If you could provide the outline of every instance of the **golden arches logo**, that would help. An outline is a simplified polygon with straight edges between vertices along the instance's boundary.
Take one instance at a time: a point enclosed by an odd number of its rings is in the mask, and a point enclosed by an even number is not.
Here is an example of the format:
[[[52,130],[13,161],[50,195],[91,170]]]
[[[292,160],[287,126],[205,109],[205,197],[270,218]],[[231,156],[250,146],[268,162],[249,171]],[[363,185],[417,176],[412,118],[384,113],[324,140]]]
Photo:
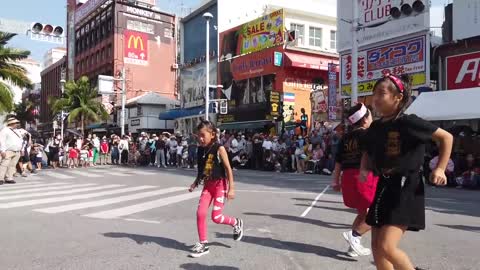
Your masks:
[[[138,49],[138,45],[140,44],[140,47],[141,51],[144,51],[144,46],[142,38],[139,36],[130,35],[128,42],[128,48],[130,49],[132,46],[132,40],[133,42],[133,47],[136,49]]]

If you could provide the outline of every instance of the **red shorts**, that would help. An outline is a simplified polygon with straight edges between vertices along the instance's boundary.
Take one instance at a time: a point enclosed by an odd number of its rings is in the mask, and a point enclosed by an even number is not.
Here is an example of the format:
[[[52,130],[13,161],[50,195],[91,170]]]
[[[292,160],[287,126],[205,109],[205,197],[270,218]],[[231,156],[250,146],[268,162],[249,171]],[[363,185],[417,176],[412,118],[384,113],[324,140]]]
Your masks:
[[[75,149],[71,149],[69,152],[69,158],[73,159],[77,159],[78,157],[78,151]]]
[[[373,201],[375,195],[378,179],[378,177],[374,176],[372,172],[369,172],[368,176],[366,181],[362,183],[358,178],[359,176],[359,169],[347,169],[343,171],[341,185],[344,203],[347,207],[357,209],[361,211],[366,211],[370,206]]]

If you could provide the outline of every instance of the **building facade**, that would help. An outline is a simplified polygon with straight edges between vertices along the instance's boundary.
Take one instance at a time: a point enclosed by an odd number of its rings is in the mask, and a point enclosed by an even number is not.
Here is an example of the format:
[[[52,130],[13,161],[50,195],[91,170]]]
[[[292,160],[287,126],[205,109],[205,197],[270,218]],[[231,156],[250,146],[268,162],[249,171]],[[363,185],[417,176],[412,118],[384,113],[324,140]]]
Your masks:
[[[43,67],[44,69],[49,67],[51,65],[62,59],[66,54],[67,52],[66,48],[59,47],[57,48],[53,48],[48,51],[47,52],[44,56]]]
[[[66,59],[65,55],[62,59],[56,62],[45,69],[41,73],[41,79],[40,102],[40,125],[43,130],[47,130],[51,128],[51,126],[53,119],[53,115],[48,101],[52,98],[61,96],[61,86],[62,72],[65,72],[66,68]]]

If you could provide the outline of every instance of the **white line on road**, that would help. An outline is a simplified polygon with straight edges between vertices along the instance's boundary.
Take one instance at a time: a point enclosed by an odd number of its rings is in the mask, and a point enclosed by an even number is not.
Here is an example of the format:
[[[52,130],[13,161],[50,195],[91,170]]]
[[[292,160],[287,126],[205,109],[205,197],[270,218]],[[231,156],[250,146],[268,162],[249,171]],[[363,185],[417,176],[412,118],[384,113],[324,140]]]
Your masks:
[[[25,189],[21,190],[16,190],[3,192],[0,194],[5,195],[7,195],[24,193],[28,193],[35,192],[34,194],[22,194],[27,196],[25,197],[32,196],[38,194],[42,194],[36,192],[42,192],[46,191],[57,190],[73,188],[83,187],[97,185],[97,184],[88,183],[86,184],[82,184],[64,185],[51,187],[47,186],[40,188]],[[4,196],[0,197],[0,200],[5,200],[11,197],[9,196],[2,197]]]
[[[55,207],[39,209],[33,210],[37,212],[48,213],[57,213],[70,211],[89,208],[107,205],[139,199],[154,196],[165,194],[182,190],[185,190],[185,187],[173,187],[164,189],[146,192],[117,197],[113,198],[96,201],[80,203]],[[135,187],[130,191],[136,191],[151,188],[155,188],[155,186],[141,186],[139,187]]]
[[[301,215],[301,217],[305,217],[313,207],[322,195],[327,191],[330,186],[331,185],[327,185],[323,191],[317,195],[313,202],[311,204]]]
[[[152,220],[138,219],[124,219],[125,221],[140,222],[144,223],[157,224],[161,224],[161,222]]]
[[[310,195],[315,194],[317,193],[311,192],[304,192],[286,191],[266,190],[247,190],[237,189],[234,191],[241,192],[258,193],[266,193],[283,194],[295,194]]]
[[[200,192],[192,192],[194,193],[189,193],[160,199],[143,203],[116,209],[104,211],[86,215],[85,216],[93,218],[108,219],[116,218],[125,216],[140,212],[146,211],[152,209],[164,206],[199,197]]]
[[[21,201],[8,203],[0,204],[0,208],[4,209],[11,208],[34,205],[51,203],[55,202],[59,202],[75,200],[80,199],[86,199],[108,195],[116,194],[119,193],[126,192],[131,188],[127,188],[127,191],[121,189],[119,190],[114,190],[95,193],[75,195],[73,196],[68,196],[49,198],[34,200]],[[98,190],[112,188],[121,187],[125,185],[104,185],[106,186],[95,187],[90,190]]]
[[[72,183],[60,182],[49,183],[35,182],[31,182],[27,183],[23,183],[15,184],[11,186],[4,186],[0,187],[0,193],[7,190],[27,189],[30,188],[42,186],[47,186],[45,185],[51,186],[65,184],[70,184]]]
[[[94,190],[99,190],[95,187],[91,187],[93,186],[97,186],[97,184],[80,184],[78,185],[72,185],[68,187],[73,188],[78,188],[76,189],[72,189],[57,191],[52,191],[41,193],[36,193],[22,194],[10,196],[0,197],[0,200],[10,200],[24,198],[30,198],[47,196],[58,195],[70,194],[84,192]],[[79,188],[82,187],[84,188]]]
[[[75,178],[75,177],[63,174],[50,171],[46,171],[43,173],[47,176],[56,178],[61,179],[71,179]]]
[[[150,172],[144,171],[140,169],[133,169],[121,168],[117,168],[116,171],[124,172],[125,173],[129,173],[135,175],[155,175],[158,174],[154,172]]]
[[[69,170],[69,173],[75,174],[81,176],[89,177],[94,178],[102,177],[102,176],[97,174],[85,172],[85,171]]]
[[[131,175],[119,172],[114,172],[106,171],[105,174],[116,176],[120,176],[122,177],[127,176],[131,176]]]

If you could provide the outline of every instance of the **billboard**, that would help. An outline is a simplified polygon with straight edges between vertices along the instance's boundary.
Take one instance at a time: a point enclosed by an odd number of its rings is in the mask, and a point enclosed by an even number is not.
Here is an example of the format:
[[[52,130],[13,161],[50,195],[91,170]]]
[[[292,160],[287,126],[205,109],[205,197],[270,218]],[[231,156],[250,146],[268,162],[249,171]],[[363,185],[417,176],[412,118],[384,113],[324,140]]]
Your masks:
[[[284,13],[282,8],[269,14],[223,32],[219,34],[220,54],[220,61],[222,61],[237,56],[254,52],[257,52],[268,48],[280,45],[284,43]]]
[[[352,26],[348,21],[353,21],[353,1],[359,1],[358,12],[359,24],[363,26],[368,26],[357,32],[357,35],[359,47],[380,42],[387,40],[404,36],[419,32],[429,31],[430,18],[428,2],[424,12],[406,17],[402,17],[398,19],[392,19],[390,15],[390,9],[395,6],[399,6],[400,1],[388,0],[343,0],[337,2],[337,50],[341,52],[352,49]]]
[[[129,30],[124,30],[124,62],[129,64],[144,65],[148,65],[148,34]]]
[[[405,74],[411,75],[413,79],[413,87],[427,86],[427,80],[429,69],[427,58],[427,53],[428,49],[426,35],[416,37],[380,46],[358,51],[358,96],[371,95],[376,80],[382,77],[386,73],[398,76]],[[351,63],[352,59],[351,54],[344,54],[340,56],[341,66],[341,88],[342,96],[350,96],[351,91],[352,65]]]
[[[479,75],[480,69],[479,67],[480,63],[480,52],[474,52],[470,53],[452,56],[446,58],[446,71],[447,89],[449,90],[466,88],[479,87],[480,85],[480,79]]]
[[[458,1],[453,1],[453,40],[459,40],[468,38],[478,36],[480,35],[480,22],[479,18],[480,14],[480,0],[464,0]]]
[[[206,66],[205,62],[181,70],[180,80],[181,94],[181,101],[182,107],[186,108],[198,106],[205,104],[205,86],[206,82],[205,75]],[[209,75],[210,85],[217,85],[217,72],[216,59],[211,59],[209,67],[210,70]]]
[[[336,71],[337,67],[335,64],[329,62],[328,67],[328,82],[329,80],[328,87],[328,119],[331,120],[336,120],[337,116],[336,117],[337,105],[337,75]]]

